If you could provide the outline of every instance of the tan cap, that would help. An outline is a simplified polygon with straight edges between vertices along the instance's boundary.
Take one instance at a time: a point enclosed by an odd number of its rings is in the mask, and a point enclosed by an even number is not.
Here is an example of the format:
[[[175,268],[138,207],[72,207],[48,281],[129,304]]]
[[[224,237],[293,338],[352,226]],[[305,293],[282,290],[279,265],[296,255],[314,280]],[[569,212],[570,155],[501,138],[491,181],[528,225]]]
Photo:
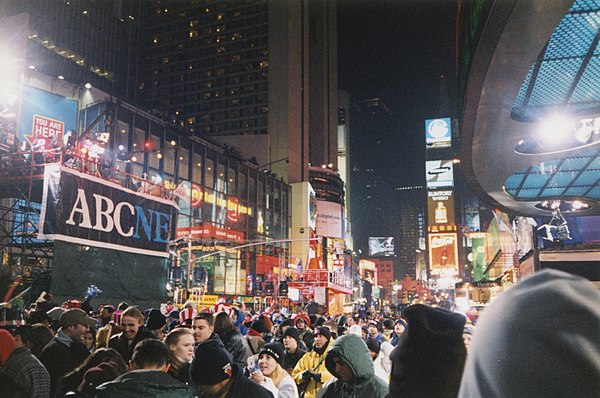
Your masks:
[[[93,319],[87,316],[83,310],[74,308],[76,309],[70,309],[66,311],[61,315],[59,319],[62,327],[67,328],[65,327],[73,326],[79,324],[90,326],[95,326],[97,322]]]

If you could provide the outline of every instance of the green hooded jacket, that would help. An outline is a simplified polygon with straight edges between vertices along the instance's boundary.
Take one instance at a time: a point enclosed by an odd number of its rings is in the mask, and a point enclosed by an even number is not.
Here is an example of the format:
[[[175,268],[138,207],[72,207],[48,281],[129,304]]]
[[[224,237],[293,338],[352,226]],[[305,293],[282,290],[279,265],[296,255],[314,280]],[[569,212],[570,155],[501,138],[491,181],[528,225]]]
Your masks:
[[[374,371],[373,362],[365,342],[359,336],[352,334],[348,334],[340,337],[334,341],[326,357],[325,361],[326,367],[338,380],[329,385],[322,398],[352,398],[356,397],[367,398],[384,398],[388,393],[388,387],[386,382],[375,376]],[[336,365],[333,357],[337,357],[349,367],[355,377],[350,381],[345,381],[341,380],[340,376],[336,371]]]

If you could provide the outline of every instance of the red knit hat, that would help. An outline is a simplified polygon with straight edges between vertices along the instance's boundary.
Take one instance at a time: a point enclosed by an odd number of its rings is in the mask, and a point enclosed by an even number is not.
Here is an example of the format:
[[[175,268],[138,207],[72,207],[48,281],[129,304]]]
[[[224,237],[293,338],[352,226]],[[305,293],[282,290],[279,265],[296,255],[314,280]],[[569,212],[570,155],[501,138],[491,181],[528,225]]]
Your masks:
[[[297,323],[298,319],[302,319],[306,324],[306,325],[310,327],[311,323],[310,319],[306,313],[300,313],[298,314],[297,314],[294,320],[294,326],[298,327],[297,326]]]
[[[14,349],[14,340],[11,334],[5,329],[0,329],[0,365],[4,365],[12,353]]]

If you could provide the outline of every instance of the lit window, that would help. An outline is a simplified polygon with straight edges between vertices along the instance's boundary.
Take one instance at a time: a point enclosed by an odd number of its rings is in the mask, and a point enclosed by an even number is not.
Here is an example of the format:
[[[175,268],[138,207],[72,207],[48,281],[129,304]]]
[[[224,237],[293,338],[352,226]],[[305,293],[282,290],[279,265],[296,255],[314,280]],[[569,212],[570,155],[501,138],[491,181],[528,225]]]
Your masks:
[[[153,37],[153,43],[156,44],[158,43],[158,37],[154,36],[156,37]]]
[[[260,65],[260,68],[263,68],[268,67],[268,61],[261,61],[259,65]]]
[[[169,63],[169,58],[170,57],[166,56],[164,57],[163,58],[163,62],[164,64]]]
[[[193,30],[189,32],[189,37],[192,38],[196,37],[198,36],[198,32],[197,30]]]

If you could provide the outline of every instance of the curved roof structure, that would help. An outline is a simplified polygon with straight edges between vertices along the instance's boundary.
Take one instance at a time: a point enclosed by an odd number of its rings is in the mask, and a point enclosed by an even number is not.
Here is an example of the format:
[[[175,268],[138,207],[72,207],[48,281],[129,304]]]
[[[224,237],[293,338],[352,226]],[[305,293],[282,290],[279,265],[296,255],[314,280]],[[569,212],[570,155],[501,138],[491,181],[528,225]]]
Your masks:
[[[539,206],[544,201],[561,200],[582,201],[591,206],[585,212],[600,214],[600,117],[600,0],[514,0],[495,2],[480,36],[469,72],[462,120],[461,165],[468,181],[478,194],[494,204],[510,212],[532,216],[549,214]]]

